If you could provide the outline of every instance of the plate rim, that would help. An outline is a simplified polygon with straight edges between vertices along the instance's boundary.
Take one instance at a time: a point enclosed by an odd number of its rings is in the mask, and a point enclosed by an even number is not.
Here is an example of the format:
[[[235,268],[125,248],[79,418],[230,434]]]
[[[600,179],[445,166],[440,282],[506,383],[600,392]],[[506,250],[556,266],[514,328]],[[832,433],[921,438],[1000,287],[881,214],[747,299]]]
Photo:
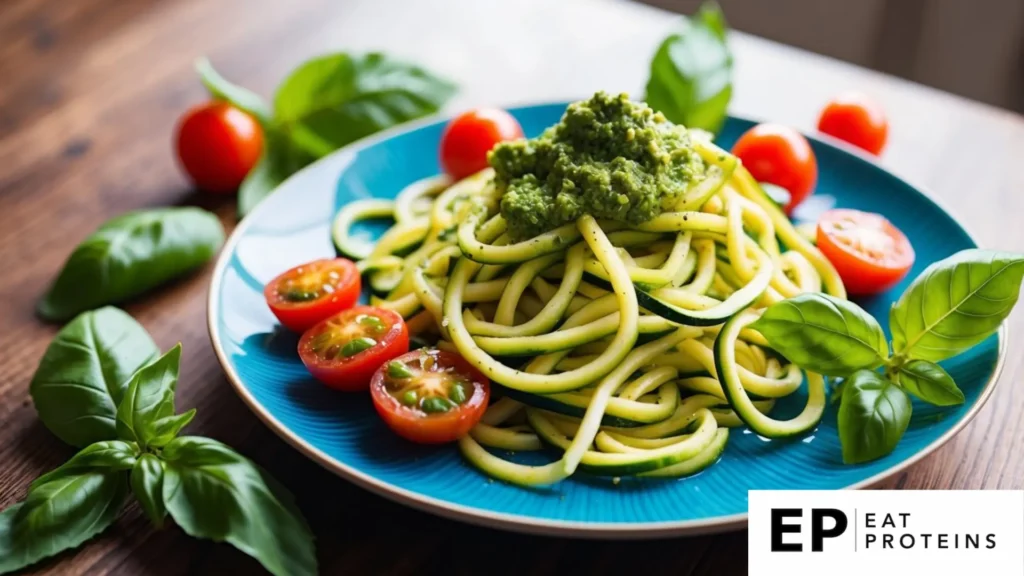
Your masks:
[[[219,253],[207,291],[207,331],[217,359],[231,387],[253,413],[272,431],[294,448],[324,468],[360,487],[394,502],[449,519],[490,528],[537,535],[600,539],[651,539],[684,536],[708,535],[745,529],[749,513],[718,516],[706,519],[650,522],[593,522],[558,520],[492,511],[438,499],[384,481],[331,457],[293,432],[265,408],[242,382],[220,343],[220,333],[217,324],[219,305],[216,294],[237,244],[257,213],[268,205],[263,202],[236,225]],[[964,429],[987,403],[999,381],[1007,354],[1008,328],[1005,321],[997,331],[998,345],[995,367],[975,403],[951,429],[908,458],[868,478],[840,489],[851,490],[868,488],[903,471],[936,451]],[[292,174],[274,190],[283,188],[302,175],[316,170],[343,154],[350,154],[391,138],[454,117],[457,112],[443,112],[393,127],[361,139],[335,151]],[[906,185],[940,208],[958,224],[975,245],[979,245],[977,238],[930,189],[913,183],[897,172],[880,164],[876,159],[858,148],[825,134],[800,132],[806,137],[859,158]],[[572,101],[544,101],[505,107],[509,111],[567,104]],[[757,118],[729,114],[728,118],[755,123],[763,122]]]

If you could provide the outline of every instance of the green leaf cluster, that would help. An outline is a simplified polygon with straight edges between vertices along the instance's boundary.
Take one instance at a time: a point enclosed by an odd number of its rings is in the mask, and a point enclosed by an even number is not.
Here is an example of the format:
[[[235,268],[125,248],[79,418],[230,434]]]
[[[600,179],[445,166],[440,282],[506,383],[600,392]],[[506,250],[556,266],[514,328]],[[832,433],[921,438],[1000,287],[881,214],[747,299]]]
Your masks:
[[[224,79],[205,58],[197,61],[196,68],[203,83],[215,98],[223,100],[252,115],[264,129],[264,150],[260,161],[243,182],[239,190],[238,207],[239,217],[247,214],[289,176],[306,165],[350,143],[390,127],[437,112],[456,91],[454,84],[420,67],[379,53],[360,54],[334,53],[309,60],[292,72],[277,89],[271,106],[255,94]]]
[[[722,11],[715,2],[705,2],[694,17],[686,19],[681,30],[668,36],[660,45],[651,61],[650,74],[646,89],[646,102],[672,122],[693,128],[716,132],[721,128],[727,116],[727,108],[732,96],[732,78],[733,58],[726,41],[727,26]]]
[[[802,368],[833,377],[843,378],[838,420],[844,462],[863,463],[885,456],[895,448],[909,424],[912,412],[911,395],[936,406],[951,406],[964,403],[964,394],[938,362],[962,353],[992,335],[1016,305],[1024,272],[1024,256],[1007,252],[969,249],[930,265],[910,286],[890,310],[891,349],[878,322],[856,304],[821,294],[804,294],[770,306],[751,327],[761,332],[772,347]]]
[[[208,438],[178,435],[197,413],[194,409],[180,414],[175,411],[175,390],[178,380],[181,348],[179,344],[162,356],[145,330],[123,311],[108,307],[81,314],[61,330],[47,350],[32,380],[31,392],[42,421],[60,438],[83,449],[63,465],[33,481],[24,500],[0,512],[0,574],[12,572],[79,545],[106,529],[114,522],[132,493],[153,525],[162,526],[168,514],[188,535],[227,542],[257,559],[270,572],[278,575],[315,574],[316,562],[312,534],[294,504],[293,498],[259,467],[224,444]]]

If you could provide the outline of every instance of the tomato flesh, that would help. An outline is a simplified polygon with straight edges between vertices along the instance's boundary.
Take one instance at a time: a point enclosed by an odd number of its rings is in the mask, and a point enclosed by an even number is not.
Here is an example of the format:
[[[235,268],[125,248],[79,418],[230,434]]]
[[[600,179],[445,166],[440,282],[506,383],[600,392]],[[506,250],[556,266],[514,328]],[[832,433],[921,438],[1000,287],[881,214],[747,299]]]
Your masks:
[[[399,314],[393,311],[369,306],[360,306],[342,312],[324,320],[304,333],[298,345],[300,359],[315,378],[332,388],[345,391],[357,391],[366,389],[373,375],[381,365],[407,352],[409,347],[409,334],[405,322]]]
[[[400,436],[417,443],[432,444],[451,442],[465,435],[479,421],[487,407],[490,389],[489,380],[456,353],[432,349],[421,349],[404,355],[382,365],[373,376],[370,387],[375,408],[388,426]]]
[[[361,288],[361,279],[355,264],[347,259],[338,258],[318,260],[290,269],[275,278],[265,286],[264,295],[269,307],[281,323],[295,332],[303,332],[326,318],[351,307],[357,302]]]
[[[175,143],[179,162],[194,184],[202,190],[218,193],[229,193],[235,191],[258,161],[262,153],[263,143],[262,127],[250,115],[224,102],[214,101],[193,108],[184,114],[178,124]]]
[[[789,202],[785,206],[786,213],[791,214],[793,209],[812,193],[817,181],[817,163],[813,150],[805,137],[798,132],[786,126],[766,123],[755,126],[743,134],[733,147],[732,153],[739,158],[743,165],[758,182],[773,184],[787,190],[790,196]]]
[[[855,93],[846,93],[829,102],[820,115],[818,123],[819,131],[854,145],[872,154],[879,155],[886,145],[888,133],[888,123],[884,112],[879,105],[863,94]]]
[[[822,215],[817,227],[817,245],[822,252],[835,266],[849,293],[853,295],[875,294],[889,289],[905,277],[915,260],[915,253],[909,241],[902,232],[881,215],[846,209],[835,209]]]
[[[487,154],[498,142],[523,138],[524,134],[521,127],[514,117],[504,110],[492,108],[483,108],[467,112],[457,117],[450,122],[443,133],[440,146],[440,162],[445,172],[457,180],[470,176],[488,167]]]

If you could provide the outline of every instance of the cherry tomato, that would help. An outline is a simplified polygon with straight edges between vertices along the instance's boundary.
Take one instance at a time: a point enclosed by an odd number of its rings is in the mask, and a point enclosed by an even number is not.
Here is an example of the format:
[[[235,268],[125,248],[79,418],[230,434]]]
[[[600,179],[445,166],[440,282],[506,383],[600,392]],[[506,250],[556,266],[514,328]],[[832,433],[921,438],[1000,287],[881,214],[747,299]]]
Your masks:
[[[752,128],[742,135],[732,149],[732,153],[737,156],[756,180],[780,186],[789,192],[790,199],[784,210],[788,214],[808,196],[813,192],[817,178],[817,165],[815,156],[806,138],[792,128],[775,124],[761,124]]]
[[[890,288],[904,278],[915,260],[915,253],[909,241],[904,234],[881,215],[846,209],[834,209],[822,215],[817,227],[817,246],[836,268],[850,294],[857,295],[875,294]]]
[[[863,94],[855,93],[846,93],[829,102],[822,112],[818,122],[818,130],[861,148],[872,154],[879,155],[885,146],[888,133],[888,123],[885,115],[880,106]]]
[[[456,353],[433,349],[421,349],[404,355],[381,366],[373,376],[370,389],[375,408],[388,426],[400,436],[417,443],[434,444],[453,441],[466,434],[480,420],[488,404],[490,389],[489,380]]]
[[[360,295],[361,279],[354,263],[344,258],[318,260],[290,269],[270,281],[264,289],[264,296],[273,313],[284,326],[296,332],[303,332],[321,320],[355,305]]]
[[[405,323],[400,315],[394,311],[368,306],[359,306],[330,317],[306,331],[300,339],[298,346],[300,359],[315,378],[332,388],[345,391],[355,391],[366,390],[371,378],[381,365],[407,352],[409,347],[409,334]]]
[[[504,110],[492,108],[482,108],[467,112],[457,117],[450,122],[443,133],[440,146],[440,162],[445,172],[457,180],[462,179],[488,167],[487,154],[498,142],[523,138],[523,131],[516,119]]]
[[[214,101],[193,108],[184,114],[177,125],[176,148],[180,164],[197,187],[210,192],[227,193],[235,191],[259,159],[262,152],[263,136],[261,127],[250,115],[224,102]]]

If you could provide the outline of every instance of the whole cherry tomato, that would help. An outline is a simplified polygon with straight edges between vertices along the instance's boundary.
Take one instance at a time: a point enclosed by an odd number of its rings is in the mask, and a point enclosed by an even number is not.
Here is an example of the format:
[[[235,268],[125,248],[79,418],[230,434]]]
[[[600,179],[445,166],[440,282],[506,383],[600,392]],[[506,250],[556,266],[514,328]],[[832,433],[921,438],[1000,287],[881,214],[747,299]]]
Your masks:
[[[179,121],[176,133],[176,148],[179,161],[182,167],[196,186],[202,190],[218,193],[229,193],[236,190],[249,172],[257,163],[262,152],[263,134],[260,125],[248,114],[224,102],[213,101],[188,110]]]
[[[886,144],[888,133],[888,123],[884,112],[879,105],[863,94],[855,93],[846,93],[829,102],[822,112],[818,122],[819,131],[847,142],[876,155],[880,154]]]
[[[785,207],[786,214],[791,214],[793,209],[812,193],[817,180],[817,165],[816,158],[806,138],[794,129],[782,125],[765,123],[755,126],[742,135],[731,150],[740,160],[757,182],[769,183],[781,187],[790,193],[790,201]]]
[[[521,138],[525,135],[516,119],[504,110],[492,108],[482,108],[467,112],[457,117],[450,122],[443,133],[440,148],[440,160],[443,170],[457,181],[488,167],[487,153],[499,142]]]

